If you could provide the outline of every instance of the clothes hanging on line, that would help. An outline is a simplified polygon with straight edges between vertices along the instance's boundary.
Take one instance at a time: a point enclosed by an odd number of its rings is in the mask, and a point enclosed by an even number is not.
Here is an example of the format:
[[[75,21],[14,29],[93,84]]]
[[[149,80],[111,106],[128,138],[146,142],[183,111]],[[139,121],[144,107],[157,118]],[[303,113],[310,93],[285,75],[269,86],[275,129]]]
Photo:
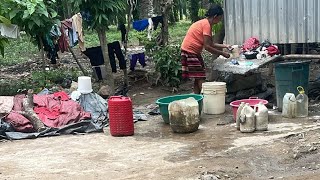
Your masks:
[[[117,69],[115,57],[117,57],[119,64],[120,69],[126,69],[126,61],[121,49],[119,41],[115,41],[115,42],[107,44],[110,63],[112,70],[113,73],[117,72]],[[103,54],[102,53],[101,46],[96,46],[98,47],[87,48],[86,51],[83,52],[90,60],[91,65],[94,66],[99,66],[104,64]]]
[[[84,54],[89,58],[91,66],[99,66],[104,64],[104,60],[101,48],[101,46],[99,46],[95,47],[87,48],[86,51],[83,51]]]
[[[107,78],[106,69],[105,65],[100,65],[98,66],[94,66],[92,67],[94,74],[96,78],[96,79],[101,80],[105,79]]]
[[[73,16],[72,17],[72,24],[73,30],[77,33],[79,44],[80,49],[81,51],[85,51],[84,39],[84,35],[82,25],[82,18],[81,13],[78,13]]]
[[[151,18],[153,22],[154,30],[156,30],[159,24],[159,23],[163,24],[163,16],[155,16],[157,17],[153,17]]]
[[[149,24],[148,29],[148,38],[150,42],[152,38],[152,34],[154,27],[153,22],[151,18],[149,18],[148,21]]]
[[[68,37],[69,46],[72,47],[76,46],[78,43],[78,37],[76,32],[73,28],[72,21],[71,19],[67,19],[62,21],[61,22],[62,26],[64,29],[66,37]]]
[[[20,37],[20,31],[18,26],[17,25],[9,24],[9,25],[2,23],[0,23],[0,37],[3,36],[1,37],[9,38],[13,38],[15,39]]]
[[[57,63],[56,59],[59,59],[58,54],[59,48],[58,41],[61,35],[61,33],[60,29],[58,25],[53,25],[50,31],[42,37],[41,37],[43,44],[44,51],[47,53],[47,58],[50,59],[52,65]],[[37,43],[40,44],[40,42]]]
[[[142,20],[134,21],[133,24],[133,28],[138,31],[142,31],[144,30],[149,26],[148,19],[144,19]]]
[[[116,73],[117,72],[115,56],[115,54],[119,62],[119,65],[120,69],[126,69],[126,61],[124,56],[121,50],[120,44],[119,41],[114,41],[116,42],[108,43],[108,51],[109,55],[110,63],[112,70],[112,72]]]
[[[137,54],[132,54],[129,56],[130,62],[130,70],[133,71],[135,70],[135,67],[137,63],[138,60],[139,62],[142,66],[143,67],[147,66],[146,65],[145,60],[145,53],[139,53]]]
[[[127,32],[126,28],[124,24],[119,24],[118,26],[118,30],[120,30],[121,34],[121,42],[123,43],[127,43],[124,41],[126,41],[125,37],[127,33]]]
[[[58,43],[59,49],[62,53],[70,51],[69,50],[68,35],[66,33],[65,29],[63,25],[62,24],[60,28],[61,34],[61,35],[59,39],[58,38]]]

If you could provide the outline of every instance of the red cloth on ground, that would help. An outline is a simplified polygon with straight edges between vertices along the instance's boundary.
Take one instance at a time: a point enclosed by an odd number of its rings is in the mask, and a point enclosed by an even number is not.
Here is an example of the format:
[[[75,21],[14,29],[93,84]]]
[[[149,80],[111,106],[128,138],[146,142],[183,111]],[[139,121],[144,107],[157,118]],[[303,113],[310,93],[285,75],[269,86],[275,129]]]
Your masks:
[[[34,132],[33,126],[29,120],[20,114],[16,112],[12,111],[5,119],[6,122],[11,124],[15,130],[15,131],[28,133],[33,132]]]
[[[84,111],[80,105],[76,102],[72,100],[71,99],[70,101],[68,96],[68,100],[62,100],[62,99],[66,99],[62,92],[60,92],[56,94],[46,95],[34,95],[34,100],[35,106],[34,110],[45,125],[47,126],[56,128],[64,126],[71,123],[75,123],[85,119],[89,119],[91,118],[91,114],[87,112]],[[61,97],[60,101],[57,97]]]
[[[250,37],[252,38],[247,39],[243,45],[243,51],[250,51],[259,47],[260,43],[258,39],[254,37]]]
[[[25,117],[17,112],[18,111],[24,111],[23,104],[23,100],[26,96],[23,94],[18,95],[14,96],[14,105],[12,111],[5,117],[5,121],[8,123],[10,123],[13,127],[15,131],[28,133],[30,132],[34,132],[33,126],[29,120]]]
[[[60,100],[65,101],[69,100],[70,98],[68,94],[65,92],[62,91],[54,93],[54,97],[60,98]]]
[[[269,55],[272,56],[279,54],[280,54],[280,51],[277,46],[273,45],[272,45],[268,47],[267,50]]]

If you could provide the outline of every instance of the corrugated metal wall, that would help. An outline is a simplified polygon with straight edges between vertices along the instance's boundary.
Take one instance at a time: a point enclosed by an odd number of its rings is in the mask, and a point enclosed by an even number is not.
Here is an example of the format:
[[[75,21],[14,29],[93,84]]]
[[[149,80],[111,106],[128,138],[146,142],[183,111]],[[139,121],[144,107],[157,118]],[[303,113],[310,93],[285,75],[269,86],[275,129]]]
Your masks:
[[[226,35],[225,39],[228,44],[242,44],[248,38],[253,36],[257,37],[261,40],[268,39],[273,43],[279,44],[298,43],[309,43],[320,42],[320,0],[225,0],[225,23]]]

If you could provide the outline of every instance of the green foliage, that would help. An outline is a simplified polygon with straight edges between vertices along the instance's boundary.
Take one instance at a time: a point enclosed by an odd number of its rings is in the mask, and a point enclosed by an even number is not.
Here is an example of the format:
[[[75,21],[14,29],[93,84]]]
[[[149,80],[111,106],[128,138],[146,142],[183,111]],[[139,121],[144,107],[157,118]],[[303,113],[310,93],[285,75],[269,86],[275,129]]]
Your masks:
[[[199,19],[200,18],[204,18],[205,16],[205,14],[207,10],[202,8],[200,8],[198,12]]]
[[[46,71],[34,72],[30,78],[14,80],[3,80],[5,79],[0,80],[0,96],[12,96],[23,91],[25,91],[29,89],[33,89],[35,93],[39,93],[42,89],[47,88],[49,89],[55,86],[59,86],[63,83],[66,78],[71,79],[74,81],[77,81],[77,77],[80,75],[78,71],[67,69],[57,69],[59,70],[54,70]]]
[[[0,67],[2,66],[6,66],[18,64],[23,62],[33,57],[35,55],[34,54],[38,53],[38,47],[34,45],[31,41],[31,40],[30,36],[25,35],[21,35],[21,37],[17,39],[9,39],[7,44],[4,49],[5,50],[4,57],[0,57]]]
[[[8,43],[8,39],[3,37],[0,37],[0,52],[3,57],[4,55],[4,49],[5,47]],[[3,16],[0,15],[0,23],[9,24],[11,23],[11,21]]]
[[[224,1],[225,0],[210,0],[210,4],[211,3],[222,5]]]
[[[126,1],[124,0],[74,0],[70,0],[70,4],[71,2],[74,8],[75,6],[77,12],[81,10],[88,10],[93,17],[93,21],[91,25],[92,28],[95,29],[99,28],[104,27],[109,24],[114,20],[120,15],[124,15],[126,14],[122,12],[126,9]]]
[[[31,83],[35,86],[33,87],[37,87],[41,89],[46,87],[47,88],[51,88],[52,86],[62,84],[65,78],[67,78],[77,81],[77,77],[81,74],[78,73],[78,71],[69,71],[65,69],[58,69],[56,70],[43,71],[37,72],[33,72],[32,75],[32,81]]]
[[[55,24],[59,24],[60,22],[57,16],[57,12],[54,10],[55,6],[55,0],[46,1],[42,0],[2,0],[1,8],[4,13],[8,16],[13,24],[17,24],[20,28],[28,34],[32,36],[41,35],[46,33],[50,31],[51,27]]]
[[[166,47],[161,47],[157,50],[155,52],[153,57],[155,61],[156,65],[155,67],[157,72],[161,73],[161,80],[164,85],[167,85],[171,87],[179,87],[180,83],[181,83],[182,73],[181,65],[180,60],[180,46],[164,46]]]
[[[213,34],[215,34],[220,31],[221,31],[222,27],[223,29],[224,24],[221,22],[217,23],[219,24],[214,24],[212,27]]]

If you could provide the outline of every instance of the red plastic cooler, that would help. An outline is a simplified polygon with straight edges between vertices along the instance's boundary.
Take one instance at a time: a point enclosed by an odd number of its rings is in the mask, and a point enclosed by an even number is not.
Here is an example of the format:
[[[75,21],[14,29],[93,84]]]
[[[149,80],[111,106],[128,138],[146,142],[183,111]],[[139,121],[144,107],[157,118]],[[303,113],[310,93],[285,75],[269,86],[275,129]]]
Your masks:
[[[133,112],[132,107],[132,102],[130,98],[129,97],[115,96],[111,96],[109,99],[108,103],[109,113],[109,120],[110,132],[112,136],[130,136],[134,134]]]

